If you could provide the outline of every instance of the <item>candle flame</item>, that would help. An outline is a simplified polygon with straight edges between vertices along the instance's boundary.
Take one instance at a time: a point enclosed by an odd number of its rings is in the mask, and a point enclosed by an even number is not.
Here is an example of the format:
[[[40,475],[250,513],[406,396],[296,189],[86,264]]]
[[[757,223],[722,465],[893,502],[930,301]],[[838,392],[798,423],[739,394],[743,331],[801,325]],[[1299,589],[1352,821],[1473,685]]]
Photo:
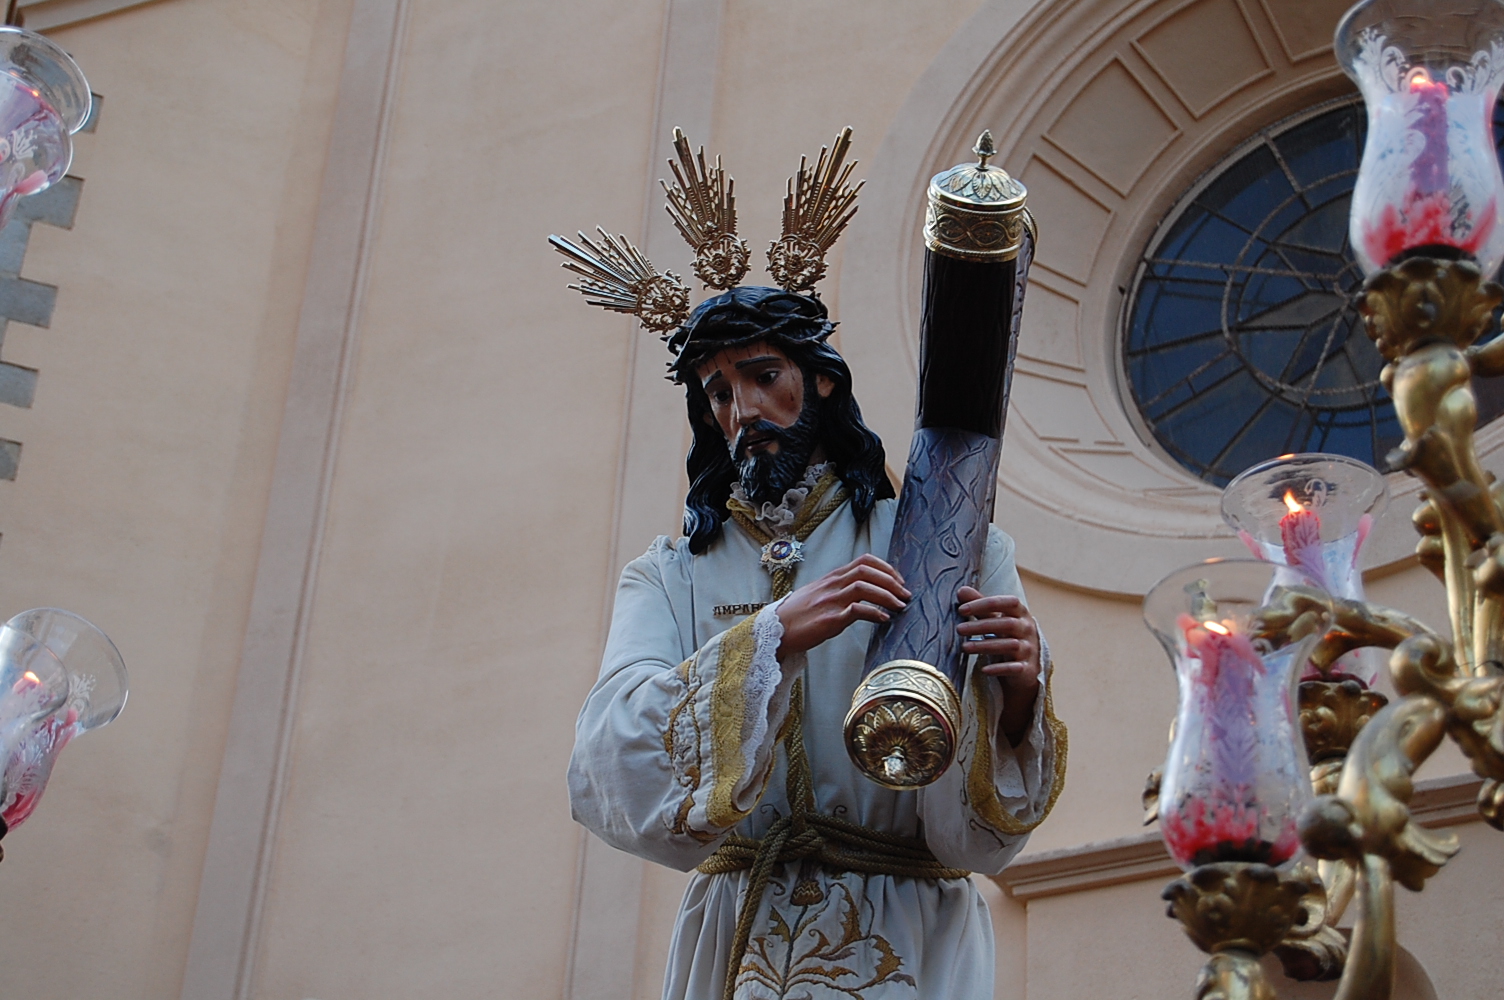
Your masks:
[[[40,684],[40,678],[33,671],[27,671],[23,674],[24,678],[36,684]]]
[[[1446,86],[1433,81],[1428,71],[1423,67],[1415,67],[1408,76],[1408,88],[1412,93],[1436,89],[1439,86]]]
[[[1202,626],[1208,630],[1223,636],[1230,635],[1230,630],[1226,627],[1214,621],[1202,621]]]
[[[1301,513],[1304,509],[1303,505],[1295,499],[1291,491],[1288,491],[1284,494],[1283,501],[1291,514]]]

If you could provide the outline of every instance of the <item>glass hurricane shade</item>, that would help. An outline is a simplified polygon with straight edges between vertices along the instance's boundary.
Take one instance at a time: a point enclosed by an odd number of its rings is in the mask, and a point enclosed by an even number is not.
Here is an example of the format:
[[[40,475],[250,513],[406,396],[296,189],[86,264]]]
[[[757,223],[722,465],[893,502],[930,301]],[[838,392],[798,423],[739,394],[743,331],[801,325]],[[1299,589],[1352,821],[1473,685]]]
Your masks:
[[[8,221],[18,198],[45,190],[65,174],[72,158],[71,134],[79,129],[88,118],[92,100],[88,84],[73,58],[46,37],[20,28],[0,26],[0,227]]]
[[[69,679],[63,664],[50,649],[24,631],[8,625],[0,626],[0,761],[9,760],[19,743],[66,701],[69,693]]]
[[[1359,263],[1370,275],[1409,251],[1474,259],[1486,274],[1493,274],[1504,260],[1504,183],[1492,137],[1491,114],[1504,78],[1504,3],[1499,0],[1366,0],[1350,9],[1337,26],[1335,45],[1339,64],[1361,89],[1370,125],[1351,205],[1350,238]]]
[[[1276,574],[1282,585],[1308,583],[1337,598],[1360,601],[1365,599],[1359,562],[1360,550],[1374,522],[1387,505],[1388,495],[1384,477],[1369,465],[1339,454],[1310,453],[1283,456],[1250,467],[1229,483],[1222,493],[1222,516],[1256,557],[1286,568]],[[1306,666],[1300,679],[1352,679],[1370,687],[1388,656],[1379,649],[1357,649],[1341,657],[1326,676]]]
[[[4,748],[3,768],[0,772],[0,819],[12,830],[30,815],[42,795],[59,753],[74,737],[113,721],[123,708],[128,694],[128,677],[121,656],[105,634],[82,617],[67,611],[43,608],[24,612],[0,627],[0,685],[16,671],[24,681],[26,671],[62,680],[61,694],[48,710],[32,716],[19,730],[18,738]]]
[[[1307,631],[1293,642],[1264,627],[1271,606],[1287,595],[1280,565],[1257,560],[1214,560],[1177,570],[1158,583],[1144,599],[1144,619],[1169,654],[1177,675],[1180,696],[1173,737],[1160,785],[1159,820],[1162,836],[1173,859],[1186,869],[1213,862],[1244,861],[1278,866],[1293,861],[1300,848],[1296,820],[1311,795],[1307,758],[1298,719],[1294,680],[1331,620],[1330,602],[1318,601],[1308,608]]]

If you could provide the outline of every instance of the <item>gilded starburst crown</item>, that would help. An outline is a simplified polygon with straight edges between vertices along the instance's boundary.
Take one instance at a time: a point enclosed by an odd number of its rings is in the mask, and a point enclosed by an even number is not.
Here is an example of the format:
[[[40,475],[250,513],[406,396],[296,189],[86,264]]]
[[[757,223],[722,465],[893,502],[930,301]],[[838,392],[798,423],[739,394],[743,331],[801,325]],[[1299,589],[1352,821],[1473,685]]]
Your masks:
[[[827,274],[825,256],[856,212],[856,197],[864,182],[850,183],[856,162],[845,162],[851,142],[851,128],[842,129],[830,146],[822,148],[813,166],[802,156],[798,172],[788,181],[783,209],[781,237],[768,245],[768,269],[777,285],[789,293],[807,293]],[[733,179],[725,173],[719,157],[707,162],[703,146],[695,152],[681,129],[673,129],[674,159],[668,160],[672,179],[660,181],[667,197],[666,208],[679,233],[695,252],[694,274],[707,288],[725,291],[737,286],[749,269],[750,251],[738,233]],[[690,313],[690,287],[672,271],[660,272],[624,235],[613,236],[598,228],[599,242],[579,233],[577,241],[551,235],[548,242],[566,258],[562,265],[581,277],[569,287],[584,293],[589,304],[637,316],[643,326],[668,340]]]

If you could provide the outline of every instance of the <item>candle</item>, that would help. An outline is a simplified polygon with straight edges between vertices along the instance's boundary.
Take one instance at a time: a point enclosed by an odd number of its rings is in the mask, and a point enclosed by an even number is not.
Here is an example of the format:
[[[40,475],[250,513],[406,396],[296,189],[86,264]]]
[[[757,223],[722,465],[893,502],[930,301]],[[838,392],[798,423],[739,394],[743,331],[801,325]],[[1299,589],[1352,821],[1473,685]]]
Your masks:
[[[1410,167],[1412,185],[1417,193],[1426,197],[1446,193],[1448,185],[1447,160],[1447,102],[1449,90],[1445,82],[1434,82],[1424,67],[1418,67],[1411,72],[1408,89],[1415,99],[1413,130],[1424,137],[1424,145]]]
[[[30,816],[44,791],[57,755],[76,733],[79,711],[72,706],[43,722],[17,749],[6,764],[3,776],[3,782],[6,801],[0,804],[0,818],[12,830]]]
[[[1321,517],[1313,510],[1307,510],[1288,489],[1282,498],[1288,512],[1278,521],[1285,564],[1300,571],[1309,583],[1335,595],[1361,594],[1357,564],[1359,551],[1372,525],[1372,517],[1367,512],[1360,516],[1350,553],[1346,545],[1321,542]],[[1353,679],[1367,688],[1371,682],[1375,671],[1360,649],[1344,654],[1329,670],[1330,677],[1308,663],[1301,674],[1301,680]]]
[[[1373,219],[1363,219],[1362,249],[1369,260],[1382,265],[1407,250],[1427,246],[1450,246],[1476,257],[1493,232],[1497,221],[1497,204],[1492,196],[1480,208],[1470,204],[1465,191],[1453,189],[1448,132],[1454,129],[1451,116],[1475,114],[1471,99],[1463,109],[1450,108],[1453,96],[1446,82],[1434,80],[1423,66],[1411,70],[1406,88],[1386,98],[1397,106],[1392,113],[1402,119],[1408,135],[1405,149],[1415,151],[1408,170],[1408,185],[1399,204],[1385,203]]]
[[[1286,564],[1299,569],[1311,578],[1311,582],[1329,591],[1330,587],[1327,577],[1320,536],[1321,523],[1318,513],[1307,509],[1295,499],[1292,492],[1286,490],[1283,500],[1289,512],[1280,519],[1279,526]]]
[[[1182,614],[1180,623],[1191,668],[1189,678],[1204,726],[1203,757],[1194,768],[1203,776],[1194,792],[1161,805],[1161,832],[1173,856],[1181,863],[1195,865],[1234,860],[1278,865],[1294,856],[1300,846],[1293,813],[1287,811],[1276,819],[1257,799],[1260,735],[1254,710],[1256,691],[1267,673],[1262,657],[1235,622],[1202,620]],[[1271,824],[1278,827],[1273,840],[1268,839]]]

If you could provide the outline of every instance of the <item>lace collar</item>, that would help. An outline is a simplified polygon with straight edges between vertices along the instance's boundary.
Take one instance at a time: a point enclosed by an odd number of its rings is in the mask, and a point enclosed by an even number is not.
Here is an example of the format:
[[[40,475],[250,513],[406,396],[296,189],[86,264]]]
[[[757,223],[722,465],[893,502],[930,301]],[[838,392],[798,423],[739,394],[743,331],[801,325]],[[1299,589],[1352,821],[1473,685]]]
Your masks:
[[[757,508],[749,501],[740,481],[733,483],[731,490],[731,498],[753,510],[753,520],[773,534],[786,534],[791,530],[799,512],[810,492],[827,472],[833,469],[833,462],[823,462],[809,466],[801,480],[786,491],[780,503],[765,502]]]

